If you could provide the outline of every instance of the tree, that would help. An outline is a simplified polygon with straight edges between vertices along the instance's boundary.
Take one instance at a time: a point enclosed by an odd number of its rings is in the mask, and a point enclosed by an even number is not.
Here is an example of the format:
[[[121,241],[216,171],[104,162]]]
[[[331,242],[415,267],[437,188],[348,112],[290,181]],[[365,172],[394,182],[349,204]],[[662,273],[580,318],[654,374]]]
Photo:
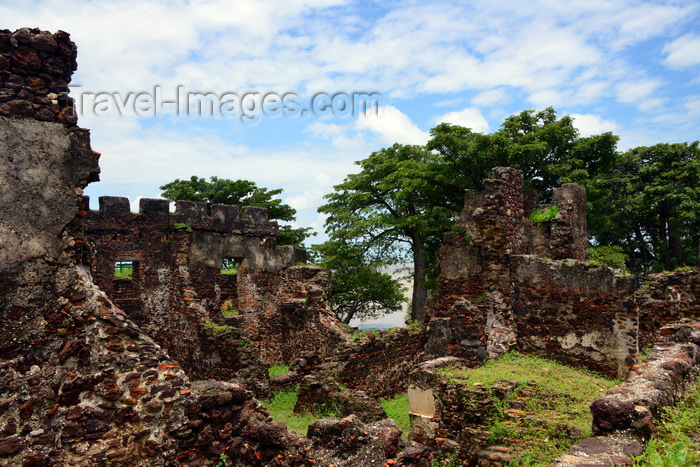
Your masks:
[[[523,170],[525,189],[536,189],[543,202],[550,200],[552,188],[567,182],[573,182],[585,185],[597,174],[608,171],[615,160],[618,137],[610,133],[581,138],[571,117],[565,115],[558,119],[552,107],[538,112],[529,110],[507,117],[499,130],[491,134],[476,133],[470,129],[446,123],[442,123],[431,130],[431,138],[425,147],[441,154],[444,159],[444,176],[439,179],[453,209],[461,210],[465,191],[483,191],[483,180],[491,176],[491,168],[498,166],[508,166]]]
[[[435,181],[440,174],[438,170],[440,156],[421,147],[396,144],[391,147],[372,153],[368,158],[356,163],[363,169],[359,173],[348,175],[342,183],[334,187],[334,192],[325,196],[327,203],[319,208],[319,212],[329,214],[325,226],[331,240],[340,241],[352,247],[358,246],[364,258],[371,257],[370,264],[379,262],[394,263],[405,261],[413,262],[413,289],[411,318],[420,322],[425,319],[425,302],[427,297],[426,280],[427,267],[425,245],[429,238],[441,235],[454,222],[455,212],[444,205],[444,196]]]
[[[331,304],[334,311],[343,323],[348,324],[354,318],[375,318],[386,313],[399,310],[405,301],[403,294],[403,287],[390,274],[382,272],[378,269],[387,265],[382,263],[368,263],[363,253],[364,247],[358,244],[348,244],[342,240],[329,240],[322,244],[313,246],[315,250],[321,257],[320,265],[332,270]]]
[[[483,191],[483,180],[491,176],[491,169],[496,166],[511,166],[523,170],[526,188],[538,189],[543,202],[551,196],[551,190],[564,182],[588,183],[599,173],[609,170],[615,158],[617,137],[610,133],[581,139],[570,117],[557,118],[555,110],[549,108],[539,112],[528,110],[507,118],[499,130],[491,134],[482,134],[460,126],[443,123],[431,130],[431,138],[426,147],[395,145],[377,152],[357,163],[362,167],[361,173],[348,176],[343,183],[335,187],[335,192],[325,197],[330,201],[319,211],[329,214],[326,229],[334,240],[341,239],[350,244],[357,242],[363,246],[362,254],[365,259],[374,258],[386,262],[409,261],[414,265],[414,282],[411,317],[420,321],[424,318],[425,301],[436,276],[435,258],[442,241],[442,233],[450,229],[462,209],[466,191]]]
[[[214,204],[221,204],[262,207],[267,208],[269,219],[290,222],[295,220],[296,210],[287,204],[282,203],[282,199],[276,198],[283,190],[279,189],[268,190],[257,186],[254,182],[246,180],[238,180],[220,179],[216,176],[210,177],[210,181],[193,175],[189,180],[181,180],[177,179],[160,187],[163,192],[161,196],[172,201],[185,200],[205,202],[210,206]],[[281,225],[277,243],[281,245],[292,245],[303,248],[303,243],[310,235],[310,228],[293,228],[288,225]]]
[[[606,212],[594,234],[597,242],[603,245],[621,245],[628,257],[628,265],[633,272],[644,274],[652,271],[671,270],[680,266],[697,264],[700,243],[700,143],[696,141],[692,143],[660,144],[632,149],[620,155],[611,171],[595,179],[594,188],[605,194],[600,201],[601,210]]]

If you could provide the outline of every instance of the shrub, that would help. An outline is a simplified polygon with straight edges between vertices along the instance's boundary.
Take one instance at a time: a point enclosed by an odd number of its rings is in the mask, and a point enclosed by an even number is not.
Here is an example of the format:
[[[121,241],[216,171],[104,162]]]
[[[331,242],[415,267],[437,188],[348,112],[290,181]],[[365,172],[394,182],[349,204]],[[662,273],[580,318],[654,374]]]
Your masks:
[[[534,223],[540,223],[553,221],[559,213],[557,206],[550,206],[552,207],[541,209],[537,209],[531,212],[531,213],[528,219]]]

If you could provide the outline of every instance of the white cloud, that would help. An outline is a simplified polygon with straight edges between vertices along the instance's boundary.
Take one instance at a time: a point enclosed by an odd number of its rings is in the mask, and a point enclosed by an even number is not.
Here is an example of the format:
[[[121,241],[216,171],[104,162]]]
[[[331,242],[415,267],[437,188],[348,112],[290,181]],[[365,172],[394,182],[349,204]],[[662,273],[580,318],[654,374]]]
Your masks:
[[[510,98],[509,94],[506,88],[496,88],[485,91],[479,93],[474,96],[472,100],[472,103],[477,106],[491,106],[508,102]]]
[[[687,34],[669,43],[664,47],[663,52],[668,54],[665,61],[668,65],[674,68],[679,68],[692,66],[700,64],[700,36],[693,34]]]
[[[643,100],[648,98],[655,90],[661,86],[661,82],[659,80],[649,79],[640,79],[640,80],[621,82],[617,87],[617,100],[623,103],[639,105],[643,103]]]
[[[472,107],[459,111],[450,112],[434,119],[434,123],[438,124],[442,122],[449,123],[472,129],[475,132],[487,133],[489,130],[489,122],[484,118],[479,109]]]
[[[574,125],[579,131],[580,135],[584,137],[609,132],[617,133],[620,129],[620,125],[612,121],[603,119],[600,115],[586,114],[570,114],[574,121]]]
[[[388,144],[399,143],[403,144],[422,145],[428,141],[429,137],[428,133],[419,129],[411,120],[408,116],[395,107],[389,105],[385,105],[383,116],[361,116],[356,123],[356,127],[361,130],[369,130],[377,134]]]

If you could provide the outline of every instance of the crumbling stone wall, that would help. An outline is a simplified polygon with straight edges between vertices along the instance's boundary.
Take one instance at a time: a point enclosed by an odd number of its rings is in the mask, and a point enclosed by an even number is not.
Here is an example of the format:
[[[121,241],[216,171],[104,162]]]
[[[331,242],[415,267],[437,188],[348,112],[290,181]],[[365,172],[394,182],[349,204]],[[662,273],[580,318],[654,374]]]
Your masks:
[[[569,349],[581,344],[581,338],[575,343],[560,342],[576,323],[559,320],[565,313],[566,296],[581,302],[595,302],[595,271],[579,274],[570,267],[550,261],[568,259],[585,260],[587,242],[585,211],[585,191],[577,185],[567,184],[553,191],[552,205],[537,205],[534,192],[523,192],[522,171],[510,168],[494,168],[493,177],[484,182],[485,192],[467,194],[464,207],[454,231],[445,234],[444,244],[439,253],[440,274],[430,313],[431,332],[443,335],[444,355],[458,356],[476,364],[488,357],[495,357],[513,348],[547,355],[563,346]],[[556,218],[534,224],[527,216],[536,209],[546,209],[551,206],[557,207]],[[595,358],[588,355],[577,359],[592,362],[617,345],[617,341],[596,350]],[[617,373],[625,355],[608,364],[596,365],[609,373]],[[577,279],[561,288],[561,277],[571,278],[573,272]],[[613,296],[623,295],[628,289],[610,290]],[[581,325],[586,320],[579,315]]]
[[[652,277],[649,283],[636,293],[636,278],[620,274],[606,266],[585,264],[587,239],[585,213],[585,189],[572,183],[553,190],[552,206],[557,206],[556,218],[534,224],[527,216],[535,209],[546,209],[551,205],[535,205],[536,194],[522,191],[522,172],[511,168],[495,168],[493,178],[485,181],[484,193],[469,193],[455,230],[447,233],[438,256],[440,271],[429,319],[429,347],[444,349],[443,355],[462,357],[474,365],[486,358],[498,356],[511,349],[558,360],[576,366],[584,366],[610,376],[625,376],[633,364],[639,349],[651,340],[659,326],[697,314],[700,283],[697,271]]]
[[[98,210],[89,210],[89,198],[83,197],[83,207],[86,212],[86,233],[97,246],[92,268],[96,283],[145,330],[175,357],[192,377],[207,377],[227,366],[235,373],[236,364],[232,364],[229,351],[226,358],[210,346],[201,347],[203,327],[235,326],[240,330],[242,347],[250,342],[267,362],[290,362],[304,351],[314,351],[326,356],[336,341],[343,338],[343,332],[330,310],[328,299],[330,277],[328,272],[317,267],[295,266],[305,259],[305,253],[293,247],[276,245],[277,223],[268,220],[265,208],[213,205],[209,215],[205,203],[178,200],[174,214],[169,214],[169,202],[161,199],[141,199],[139,213],[131,213],[128,198],[100,197]],[[239,316],[236,320],[225,320],[220,311],[222,300],[234,300]],[[132,279],[114,278],[115,262],[133,262]],[[223,258],[237,261],[238,273],[234,279],[220,273]],[[224,293],[234,285],[235,293]]]
[[[636,285],[635,276],[621,276],[606,266],[597,266],[574,260],[555,262],[534,256],[522,256],[514,257],[512,276],[514,287],[512,303],[517,341],[515,348],[522,352],[555,359],[575,367],[584,367],[611,376],[625,375],[635,361],[638,350],[638,309],[633,297]]]
[[[76,208],[83,187],[98,176],[97,158],[89,146],[89,133],[79,128],[27,119],[11,120],[0,116],[0,156],[3,166],[0,176],[2,207],[0,214],[0,412],[0,465],[47,465],[52,464],[137,465],[197,461],[205,465],[227,450],[253,465],[272,460],[278,453],[281,438],[287,433],[283,426],[272,423],[259,403],[240,384],[211,382],[191,383],[179,366],[93,284],[87,267],[82,263],[91,257],[82,228],[82,212]],[[264,438],[243,433],[247,426],[280,434]]]
[[[70,124],[41,122],[39,117],[10,119],[0,116],[0,332],[0,466],[89,465],[215,465],[220,464],[286,466],[319,465],[382,465],[387,461],[397,466],[425,465],[432,451],[421,446],[405,446],[391,420],[365,425],[352,417],[337,421],[320,421],[313,425],[308,438],[288,432],[283,424],[272,421],[267,412],[239,382],[191,381],[180,366],[93,283],[90,265],[95,249],[83,231],[87,204],[81,196],[86,183],[98,180],[97,154],[90,149],[88,132]],[[37,30],[28,30],[31,35],[42,34]]]
[[[659,331],[660,339],[653,347],[653,351],[633,367],[626,381],[607,392],[606,396],[596,399],[591,405],[594,436],[583,440],[571,447],[570,452],[558,458],[554,465],[564,467],[575,467],[613,465],[631,465],[634,457],[643,453],[647,442],[655,431],[654,426],[663,408],[676,403],[684,397],[690,382],[696,381],[700,370],[700,321],[679,323],[662,327]]]
[[[407,390],[409,379],[409,374],[419,362],[426,358],[425,348],[427,341],[427,335],[421,330],[412,330],[401,328],[393,331],[383,331],[376,333],[368,333],[365,338],[354,346],[340,350],[336,356],[340,370],[337,376],[340,382],[355,390],[361,390],[376,398],[382,398],[391,397]]]
[[[700,317],[700,268],[696,267],[692,270],[670,273],[649,275],[635,294],[635,300],[640,308],[639,321],[639,332],[640,348],[649,348],[658,338],[658,329],[667,324],[681,321],[683,318]]]
[[[5,29],[0,31],[0,116],[16,118],[27,117],[42,121],[76,124],[77,115],[73,107],[73,99],[67,96],[70,79],[73,72],[77,67],[77,48],[69,38],[69,34],[62,31],[53,34],[37,29],[23,28],[13,32]]]

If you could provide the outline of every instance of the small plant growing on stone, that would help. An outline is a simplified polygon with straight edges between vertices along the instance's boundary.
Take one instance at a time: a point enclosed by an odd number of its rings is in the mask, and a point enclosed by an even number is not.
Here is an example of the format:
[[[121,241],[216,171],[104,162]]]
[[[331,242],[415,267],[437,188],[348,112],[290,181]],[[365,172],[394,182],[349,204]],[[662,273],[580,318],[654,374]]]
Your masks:
[[[180,230],[192,230],[191,228],[188,224],[184,223],[174,223],[173,226],[173,228]]]
[[[458,453],[448,454],[438,450],[435,456],[430,465],[430,467],[460,467],[462,464],[458,457]]]
[[[529,217],[529,220],[534,223],[538,223],[549,222],[553,221],[559,213],[557,206],[552,206],[545,209],[537,209],[532,212]]]
[[[228,461],[226,455],[222,453],[217,459],[217,463],[213,465],[215,466],[213,467],[229,467]]]
[[[621,247],[616,245],[614,246],[604,246],[592,246],[587,248],[587,262],[594,265],[603,264],[611,267],[614,269],[618,269],[627,272],[627,269],[625,264],[626,256]]]
[[[409,332],[416,332],[422,330],[423,326],[419,321],[411,319],[409,319],[406,323],[406,327]]]
[[[216,323],[209,321],[205,321],[203,326],[211,330],[214,337],[220,337],[230,332],[230,329],[228,325],[220,325]]]

